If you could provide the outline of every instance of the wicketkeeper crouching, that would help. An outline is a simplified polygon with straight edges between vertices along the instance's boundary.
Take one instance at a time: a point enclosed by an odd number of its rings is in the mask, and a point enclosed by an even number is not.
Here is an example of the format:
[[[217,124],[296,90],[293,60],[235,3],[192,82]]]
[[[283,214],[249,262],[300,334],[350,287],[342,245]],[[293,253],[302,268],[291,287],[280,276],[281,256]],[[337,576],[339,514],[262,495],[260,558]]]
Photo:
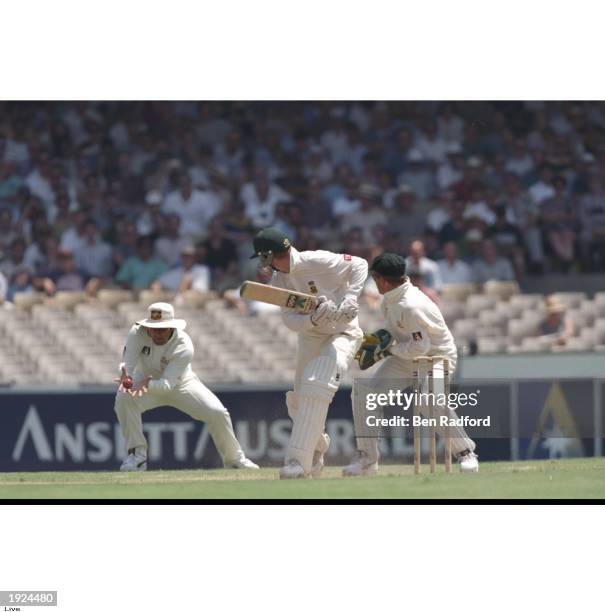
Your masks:
[[[141,471],[147,469],[147,442],[143,433],[142,412],[164,405],[172,406],[198,420],[205,422],[225,467],[251,469],[258,469],[257,465],[246,458],[235,436],[229,413],[218,398],[201,382],[191,367],[194,351],[193,342],[185,331],[186,321],[174,318],[174,310],[171,304],[159,302],[149,306],[147,318],[133,325],[128,334],[120,367],[121,375],[116,381],[120,383],[115,400],[115,410],[125,438],[128,454],[120,467],[121,471]]]
[[[362,369],[370,367],[376,362],[381,361],[371,379],[377,385],[382,381],[413,381],[414,358],[422,356],[446,356],[450,364],[450,373],[454,372],[457,362],[457,351],[453,337],[437,305],[426,295],[411,283],[406,274],[406,263],[404,258],[395,253],[383,253],[375,258],[370,267],[370,272],[383,299],[381,309],[386,321],[386,328],[375,333],[374,343],[364,341],[358,355]],[[343,476],[373,475],[378,471],[378,436],[368,436],[365,424],[366,413],[361,403],[353,401],[353,411],[358,450],[350,465],[343,469]],[[439,436],[448,435],[451,441],[452,454],[458,459],[461,472],[478,472],[478,462],[474,441],[469,438],[462,426],[448,426],[448,431],[438,425],[435,429]],[[434,365],[434,394],[444,394],[444,375],[443,362],[438,359]],[[437,419],[442,415],[455,418],[455,412],[447,407],[435,405],[434,409]],[[421,393],[427,393],[427,372],[420,372]],[[426,406],[420,404],[420,413],[428,417]]]

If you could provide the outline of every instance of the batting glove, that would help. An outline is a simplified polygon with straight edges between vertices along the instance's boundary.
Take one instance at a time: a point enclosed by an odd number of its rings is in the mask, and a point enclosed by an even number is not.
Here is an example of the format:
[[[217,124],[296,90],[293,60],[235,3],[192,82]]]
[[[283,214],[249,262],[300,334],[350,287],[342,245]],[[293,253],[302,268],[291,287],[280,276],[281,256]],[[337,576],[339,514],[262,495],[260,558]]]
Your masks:
[[[354,298],[350,297],[345,297],[339,306],[335,321],[338,323],[345,322],[349,322],[355,319],[358,315],[359,310],[359,306],[357,302]]]
[[[314,326],[323,327],[332,323],[337,312],[337,308],[333,301],[329,300],[324,296],[320,296],[318,299],[318,304],[314,312],[310,316],[311,322]]]

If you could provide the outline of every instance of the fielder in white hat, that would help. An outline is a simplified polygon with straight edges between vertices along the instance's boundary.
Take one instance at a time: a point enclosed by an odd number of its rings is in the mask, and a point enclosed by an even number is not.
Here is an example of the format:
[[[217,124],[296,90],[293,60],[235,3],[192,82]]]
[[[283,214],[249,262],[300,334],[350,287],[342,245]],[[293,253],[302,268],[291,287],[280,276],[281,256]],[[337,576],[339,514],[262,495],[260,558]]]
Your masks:
[[[147,442],[143,433],[142,412],[168,404],[198,420],[205,422],[225,466],[235,468],[258,469],[257,465],[246,458],[235,436],[230,416],[220,400],[204,385],[193,371],[191,365],[194,353],[193,343],[185,330],[186,320],[175,318],[173,306],[169,303],[157,302],[149,306],[147,317],[134,324],[128,334],[120,367],[121,375],[115,381],[120,383],[115,401],[115,410],[125,438],[128,454],[121,466],[121,471],[141,471],[147,469]]]

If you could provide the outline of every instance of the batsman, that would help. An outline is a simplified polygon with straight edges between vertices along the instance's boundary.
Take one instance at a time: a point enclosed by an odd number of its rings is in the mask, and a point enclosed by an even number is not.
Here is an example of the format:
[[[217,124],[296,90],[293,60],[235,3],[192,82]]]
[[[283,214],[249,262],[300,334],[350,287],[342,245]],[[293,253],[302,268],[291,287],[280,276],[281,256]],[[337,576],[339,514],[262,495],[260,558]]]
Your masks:
[[[253,237],[254,257],[260,257],[259,266],[273,268],[271,284],[277,287],[318,296],[317,307],[308,314],[294,312],[290,309],[282,308],[282,320],[287,327],[298,334],[297,358],[293,390],[286,393],[286,405],[293,424],[284,464],[280,471],[280,479],[317,477],[323,469],[324,459],[330,440],[324,429],[329,406],[361,343],[363,333],[358,322],[358,300],[366,280],[368,269],[367,262],[359,257],[320,250],[299,252],[291,243],[287,236],[275,228],[266,228]]]
[[[382,297],[381,310],[386,320],[386,329],[379,330],[365,338],[357,357],[362,371],[381,361],[372,378],[375,382],[412,380],[414,366],[413,359],[422,356],[445,356],[449,361],[451,374],[456,369],[457,351],[453,337],[437,305],[419,289],[412,284],[406,274],[406,263],[404,258],[395,253],[382,253],[372,261],[370,272]],[[353,400],[353,411],[358,450],[350,465],[343,469],[343,476],[367,476],[377,474],[379,457],[377,436],[364,436],[365,413],[362,406]],[[474,443],[461,426],[448,426],[448,433],[440,425],[435,428],[439,436],[448,435],[451,441],[452,454],[458,459],[461,472],[478,472],[478,462]],[[444,371],[442,361],[436,360],[434,367],[435,393],[444,393]],[[455,418],[455,414],[450,408],[435,406],[436,416],[445,415]],[[420,382],[425,393],[427,379],[425,374]],[[422,404],[419,409],[424,413]]]

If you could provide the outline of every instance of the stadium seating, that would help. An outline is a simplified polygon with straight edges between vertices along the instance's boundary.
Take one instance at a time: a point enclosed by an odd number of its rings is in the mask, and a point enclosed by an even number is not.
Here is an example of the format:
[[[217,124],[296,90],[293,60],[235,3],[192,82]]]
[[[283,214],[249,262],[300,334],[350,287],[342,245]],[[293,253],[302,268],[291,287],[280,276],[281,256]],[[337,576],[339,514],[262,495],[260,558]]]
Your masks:
[[[37,294],[25,294],[15,302],[15,308],[4,310],[0,322],[0,382],[21,385],[75,384],[110,385],[116,375],[126,332],[135,321],[146,316],[143,302],[128,291],[103,290],[95,302],[86,301],[84,294],[60,295],[55,300],[45,300]],[[592,298],[581,292],[559,292],[554,296],[567,306],[567,315],[574,325],[574,336],[563,346],[553,346],[550,340],[539,335],[539,327],[544,317],[545,296],[540,294],[520,294],[512,287],[492,287],[484,293],[467,293],[467,287],[446,290],[440,307],[462,353],[476,350],[480,354],[546,352],[605,351],[605,292],[596,293]],[[246,314],[210,293],[199,297],[188,295],[187,299],[177,300],[177,316],[185,318],[196,349],[193,366],[200,377],[209,384],[291,384],[294,377],[297,337],[282,324],[278,310],[271,309],[254,314]],[[380,312],[361,302],[360,323],[364,329],[374,330],[385,325]],[[355,363],[345,377],[345,384],[361,374]],[[153,293],[153,299],[173,299],[174,295]]]

